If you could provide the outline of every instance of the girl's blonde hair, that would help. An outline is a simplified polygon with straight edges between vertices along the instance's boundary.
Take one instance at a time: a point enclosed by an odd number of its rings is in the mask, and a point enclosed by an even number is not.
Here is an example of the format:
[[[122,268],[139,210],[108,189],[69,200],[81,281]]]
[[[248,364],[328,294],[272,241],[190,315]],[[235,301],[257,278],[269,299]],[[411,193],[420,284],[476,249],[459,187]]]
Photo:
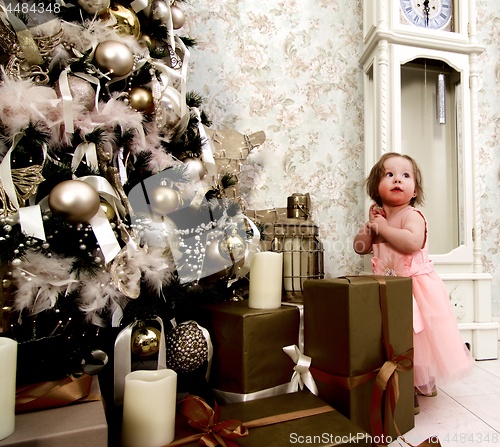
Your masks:
[[[411,198],[410,205],[413,206],[416,204],[423,205],[424,199],[422,176],[421,172],[415,160],[411,157],[407,155],[394,152],[390,152],[382,155],[376,164],[372,168],[368,177],[366,180],[366,190],[371,199],[375,201],[379,207],[383,205],[378,190],[380,181],[385,174],[384,164],[387,159],[394,157],[402,157],[408,160],[412,165],[415,184],[415,197]]]

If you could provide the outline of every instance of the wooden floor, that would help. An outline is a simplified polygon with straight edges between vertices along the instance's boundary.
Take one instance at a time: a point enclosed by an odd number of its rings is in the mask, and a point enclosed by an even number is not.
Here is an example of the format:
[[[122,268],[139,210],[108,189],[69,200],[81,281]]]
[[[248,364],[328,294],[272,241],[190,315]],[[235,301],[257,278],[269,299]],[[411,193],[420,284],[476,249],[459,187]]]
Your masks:
[[[500,359],[484,361],[476,361],[472,375],[465,379],[451,385],[439,387],[437,397],[419,397],[420,413],[415,416],[415,428],[404,435],[408,442],[416,446],[431,435],[438,435],[442,447],[468,447],[483,446],[500,447]],[[389,447],[401,447],[397,441],[391,443]]]

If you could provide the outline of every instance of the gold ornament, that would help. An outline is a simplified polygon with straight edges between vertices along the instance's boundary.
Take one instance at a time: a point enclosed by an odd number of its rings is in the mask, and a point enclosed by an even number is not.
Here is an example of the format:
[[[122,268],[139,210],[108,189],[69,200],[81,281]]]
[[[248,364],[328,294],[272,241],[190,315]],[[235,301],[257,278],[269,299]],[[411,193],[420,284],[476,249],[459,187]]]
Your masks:
[[[177,6],[173,4],[170,9],[172,18],[173,28],[177,30],[178,29],[182,28],[182,27],[185,23],[185,15],[182,9]]]
[[[117,32],[121,36],[126,36],[130,35],[138,39],[141,33],[140,28],[140,22],[136,14],[132,9],[116,3],[114,3],[108,10],[111,15],[116,19],[117,24],[113,27]]]
[[[100,205],[100,200],[99,195],[93,187],[83,181],[75,180],[68,180],[60,183],[53,188],[49,194],[48,201],[49,207],[53,214],[64,216],[70,223],[84,223],[89,221],[99,211]]]
[[[68,75],[68,82],[70,90],[72,96],[76,101],[84,106],[86,110],[91,111],[95,108],[95,91],[92,85],[87,81],[77,76]],[[61,98],[62,96],[59,84],[59,79],[54,84],[54,88],[58,97]]]
[[[106,12],[110,5],[110,0],[77,0],[77,4],[86,12],[91,15],[100,15]]]
[[[115,216],[115,211],[112,205],[111,205],[106,201],[102,199],[101,199],[100,203],[100,207],[104,212],[108,220],[112,220]]]
[[[164,185],[160,185],[155,188],[149,193],[149,197],[151,208],[154,214],[158,216],[162,216],[170,213],[174,211],[179,207],[180,199],[178,192],[174,189],[168,186]]]
[[[43,165],[33,165],[25,168],[12,169],[11,174],[19,205],[24,206],[26,200],[36,192],[38,185],[42,183],[45,180],[42,175]],[[0,216],[6,216],[17,213],[17,210],[6,192],[0,179]]]
[[[183,162],[186,166],[187,171],[191,179],[195,181],[203,179],[206,173],[206,168],[202,160],[197,158],[192,158],[188,157],[183,160]]]
[[[234,229],[231,234],[220,240],[218,245],[219,251],[222,257],[226,259],[230,260],[234,263],[244,258],[246,253],[247,247],[245,241]]]
[[[150,49],[154,49],[156,45],[156,41],[152,36],[143,33],[138,40],[139,44],[144,47]]]
[[[147,358],[158,353],[160,344],[161,332],[157,328],[143,325],[139,325],[140,327],[134,330],[132,334],[131,349],[134,354],[140,358]]]
[[[133,54],[127,46],[119,41],[109,40],[98,44],[95,50],[94,57],[96,64],[104,71],[109,72],[111,76],[119,77],[124,76],[130,73],[134,66],[134,59]]]
[[[140,112],[147,114],[153,113],[154,109],[154,101],[153,96],[150,90],[143,87],[132,87],[129,93],[129,103],[131,107]]]

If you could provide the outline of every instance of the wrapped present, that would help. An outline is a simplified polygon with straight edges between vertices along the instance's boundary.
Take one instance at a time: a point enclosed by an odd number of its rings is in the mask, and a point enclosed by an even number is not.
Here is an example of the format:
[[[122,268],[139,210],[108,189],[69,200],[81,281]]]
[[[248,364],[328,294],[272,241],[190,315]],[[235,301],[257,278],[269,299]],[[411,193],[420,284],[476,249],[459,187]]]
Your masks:
[[[44,447],[81,447],[85,446],[104,447],[108,446],[108,427],[100,389],[97,377],[84,376],[79,379],[68,378],[57,383],[53,382],[42,383],[18,389],[16,408],[26,412],[16,414],[15,430],[12,435],[0,441],[0,446],[25,447],[31,446]]]
[[[333,279],[311,280],[304,283],[304,332],[305,354],[312,357],[311,371],[316,381],[320,397],[358,425],[374,435],[396,436],[398,429],[402,434],[414,427],[412,353],[413,355],[412,288],[411,278],[359,276]],[[376,380],[385,387],[386,391],[375,385]]]
[[[176,438],[170,446],[174,447],[183,445],[192,446],[200,445],[199,440],[204,436],[204,445],[216,445],[221,440],[229,445],[246,446],[288,446],[293,444],[323,446],[344,446],[348,445],[371,446],[372,439],[368,434],[310,392],[304,391],[218,407],[213,410],[205,403],[194,396],[190,396],[180,406],[176,423]]]
[[[260,393],[264,390],[269,395],[287,392],[296,365],[284,351],[284,347],[298,344],[300,320],[300,312],[298,306],[282,306],[276,309],[250,309],[247,301],[236,301],[203,306],[198,321],[209,331],[213,345],[213,355],[209,382],[224,402],[247,400],[252,398],[263,397]]]

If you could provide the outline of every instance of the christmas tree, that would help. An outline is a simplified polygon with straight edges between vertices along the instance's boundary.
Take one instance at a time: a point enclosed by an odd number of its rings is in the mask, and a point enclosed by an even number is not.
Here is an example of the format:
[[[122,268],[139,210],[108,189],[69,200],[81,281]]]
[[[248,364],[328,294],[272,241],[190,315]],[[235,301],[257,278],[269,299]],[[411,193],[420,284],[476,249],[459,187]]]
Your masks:
[[[237,192],[237,178],[231,162],[215,163],[213,143],[215,134],[203,109],[203,97],[187,90],[188,61],[196,42],[181,34],[185,18],[181,2],[135,0],[130,4],[111,3],[107,0],[37,1],[7,0],[2,8],[0,26],[1,65],[0,104],[1,163],[0,168],[0,261],[2,278],[0,331],[20,342],[49,370],[45,378],[43,366],[29,380],[50,378],[54,372],[68,374],[78,372],[101,346],[100,336],[108,327],[118,330],[131,323],[157,317],[180,322],[192,318],[192,310],[201,303],[244,298],[249,255],[258,242],[258,229],[244,214]]]

